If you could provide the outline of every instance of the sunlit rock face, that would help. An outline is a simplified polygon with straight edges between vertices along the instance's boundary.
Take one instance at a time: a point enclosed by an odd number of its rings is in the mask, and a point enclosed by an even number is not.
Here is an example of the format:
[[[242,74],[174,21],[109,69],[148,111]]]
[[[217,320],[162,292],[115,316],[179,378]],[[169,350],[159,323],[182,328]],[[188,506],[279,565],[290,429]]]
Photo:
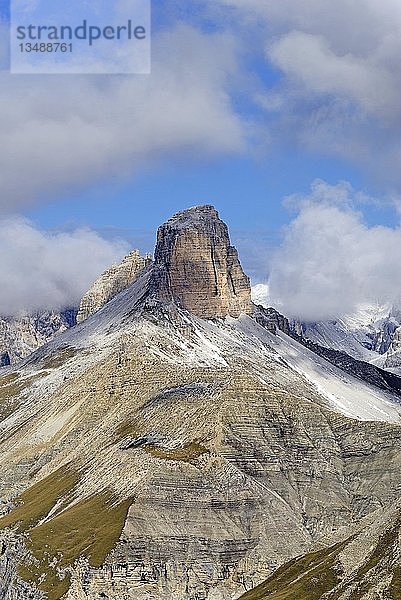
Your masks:
[[[243,272],[236,249],[231,246],[227,227],[212,206],[199,206],[184,211],[177,214],[159,228],[155,256],[155,266],[152,281],[157,297],[162,300],[174,301],[181,307],[202,318],[224,317],[228,315],[238,317],[241,313],[252,314],[251,292],[249,279]]]
[[[77,317],[77,322],[80,323],[96,312],[137,278],[140,272],[152,262],[149,256],[142,257],[137,249],[129,253],[120,264],[114,265],[105,271],[94,283],[82,298]]]

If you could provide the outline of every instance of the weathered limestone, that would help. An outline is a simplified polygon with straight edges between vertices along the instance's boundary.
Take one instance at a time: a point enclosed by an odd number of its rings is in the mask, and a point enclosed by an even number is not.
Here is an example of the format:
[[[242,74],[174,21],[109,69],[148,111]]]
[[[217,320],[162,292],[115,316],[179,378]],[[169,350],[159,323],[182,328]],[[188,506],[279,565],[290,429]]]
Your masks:
[[[205,205],[192,208],[177,214],[159,228],[155,253],[155,263],[152,282],[157,298],[166,301],[174,301],[181,307],[202,318],[224,317],[228,315],[238,317],[241,313],[252,314],[251,292],[249,279],[243,272],[236,249],[231,246],[227,226],[221,221],[217,212],[212,206]]]
[[[84,296],[81,301],[77,317],[77,323],[81,322],[96,312],[109,301],[134,281],[142,270],[152,262],[149,256],[142,257],[138,250],[134,250],[124,258],[124,260],[118,265],[114,265],[108,269],[96,280],[92,286]]]
[[[0,317],[0,367],[6,366],[10,364],[15,364],[22,359],[28,356],[33,352],[46,343],[75,324],[76,313],[76,309],[66,309],[60,312],[56,311],[45,311],[34,314],[12,317]]]

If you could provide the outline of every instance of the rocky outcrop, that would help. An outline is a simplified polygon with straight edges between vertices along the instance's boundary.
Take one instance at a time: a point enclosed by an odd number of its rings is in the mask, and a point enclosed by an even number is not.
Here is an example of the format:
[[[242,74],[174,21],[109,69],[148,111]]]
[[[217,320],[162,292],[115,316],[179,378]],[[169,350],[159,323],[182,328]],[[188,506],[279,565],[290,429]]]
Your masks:
[[[277,327],[288,332],[289,322],[275,311],[254,309],[255,314],[237,319],[201,319],[196,316],[236,315],[243,309],[251,311],[245,277],[229,243],[227,231],[211,206],[180,213],[159,232],[156,267],[143,270],[131,285],[111,299],[95,318],[55,339],[21,364],[17,372],[8,371],[0,380],[0,596],[8,600],[35,598],[75,600],[235,600],[270,577],[282,565],[311,551],[319,542],[329,568],[315,578],[307,558],[294,578],[282,583],[297,590],[305,570],[306,596],[284,596],[296,600],[312,600],[320,580],[332,575],[338,548],[326,539],[334,532],[346,531],[340,542],[350,540],[349,528],[398,501],[401,482],[401,436],[399,399],[387,385],[384,392],[347,375],[286,334],[271,334]],[[390,573],[399,549],[390,539],[384,560],[370,562],[381,570],[370,578],[377,587]],[[363,549],[375,548],[396,522],[391,513],[381,527],[368,528]],[[349,564],[359,569],[359,559],[350,553]],[[358,574],[358,582],[365,582],[365,571]],[[196,291],[203,294],[198,304]],[[234,291],[228,286],[231,275]]]
[[[398,327],[394,332],[390,346],[387,351],[385,361],[383,367],[390,369],[399,369],[401,366],[401,327]]]
[[[39,313],[17,317],[0,317],[0,367],[6,366],[14,364],[28,356],[33,352],[46,343],[75,324],[76,314],[76,309],[67,309],[60,312],[52,311],[46,311]]]
[[[231,246],[227,226],[220,219],[214,207],[206,205],[192,208],[177,214],[159,228],[155,253],[155,263],[152,279],[153,290],[157,298],[164,301],[173,301],[181,307],[202,318],[224,317],[229,315],[237,318],[241,313],[252,314],[251,292],[249,279],[243,272],[236,249]]]
[[[279,330],[287,335],[291,335],[291,331],[289,322],[287,318],[282,315],[276,310],[273,308],[265,308],[260,305],[254,307],[254,317],[257,322],[265,328],[270,331],[274,333]]]
[[[254,313],[254,317],[257,322],[265,328],[274,332],[278,330],[293,338],[308,349],[345,372],[350,374],[354,377],[386,391],[390,391],[398,396],[401,396],[401,377],[393,373],[369,363],[357,359],[347,353],[323,346],[309,340],[304,334],[301,327],[299,334],[296,330],[294,324],[290,325],[288,319],[272,308],[265,308],[262,306],[256,306]],[[397,337],[393,344],[394,354],[399,362],[401,354],[397,354]],[[401,349],[401,327],[400,329],[399,345]]]
[[[79,311],[75,308],[70,308],[60,311],[46,311],[14,317],[0,317],[0,368],[17,363],[60,334],[97,311],[112,298],[128,286],[151,261],[149,256],[141,257],[138,250],[134,250],[118,265],[113,266],[103,273],[84,296],[80,304]]]
[[[151,280],[151,293],[161,300],[174,301],[180,306],[199,316],[207,318],[231,316],[238,317],[241,313],[252,314],[249,280],[241,268],[236,249],[230,245],[227,226],[220,220],[217,212],[211,205],[189,209],[176,215],[159,229],[156,251],[156,260]],[[84,295],[78,309],[68,309],[60,312],[52,311],[20,317],[0,318],[0,367],[9,366],[26,357],[60,333],[74,325],[83,321],[96,312],[134,281],[144,269],[152,263],[150,255],[141,256],[138,250],[133,250],[122,262],[107,269]]]
[[[142,257],[138,250],[134,250],[124,258],[121,264],[114,265],[105,271],[94,283],[81,300],[77,317],[77,323],[81,322],[96,312],[103,306],[135,280],[141,271],[152,262],[150,256]]]

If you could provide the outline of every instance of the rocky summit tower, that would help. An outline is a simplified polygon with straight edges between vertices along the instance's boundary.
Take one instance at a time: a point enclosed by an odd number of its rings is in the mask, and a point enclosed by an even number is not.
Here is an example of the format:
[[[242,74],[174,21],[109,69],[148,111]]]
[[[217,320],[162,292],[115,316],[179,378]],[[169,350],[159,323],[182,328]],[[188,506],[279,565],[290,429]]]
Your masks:
[[[152,287],[157,298],[164,301],[173,301],[181,307],[202,318],[223,317],[227,316],[238,317],[241,313],[252,314],[251,291],[249,279],[243,272],[236,249],[231,245],[227,226],[220,218],[213,206],[207,205],[194,207],[178,213],[159,228],[155,253],[155,262],[152,277]]]
[[[241,600],[400,599],[401,539],[401,377],[294,336],[286,317],[256,305],[253,314],[236,319],[199,319],[251,312],[249,283],[229,242],[227,229],[211,206],[181,211],[159,229],[155,262],[149,264],[135,252],[99,278],[81,306],[91,312],[83,322],[61,334],[20,363],[17,369],[8,366],[0,375],[0,600],[173,600]]]

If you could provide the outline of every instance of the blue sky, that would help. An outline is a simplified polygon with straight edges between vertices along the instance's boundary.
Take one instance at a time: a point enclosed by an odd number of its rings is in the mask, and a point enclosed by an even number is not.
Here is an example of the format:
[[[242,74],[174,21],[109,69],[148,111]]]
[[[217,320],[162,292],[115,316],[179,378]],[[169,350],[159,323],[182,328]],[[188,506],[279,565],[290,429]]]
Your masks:
[[[281,205],[282,199],[289,194],[307,192],[313,179],[320,178],[332,184],[346,179],[356,188],[383,194],[387,189],[371,179],[370,174],[349,161],[320,152],[311,152],[304,148],[290,145],[291,141],[258,152],[257,156],[252,156],[252,148],[238,156],[201,157],[197,160],[196,154],[185,150],[177,160],[164,157],[131,176],[104,178],[100,182],[95,180],[72,194],[63,186],[51,194],[37,197],[37,206],[23,212],[41,227],[52,229],[88,225],[97,229],[114,228],[120,230],[153,230],[173,212],[194,204],[211,202],[219,208],[234,229],[249,230],[262,230],[279,234],[280,227],[291,219],[291,215]],[[164,2],[154,0],[152,4],[154,32],[163,31],[176,25],[178,21],[185,21],[206,32],[228,31],[230,22],[228,16],[213,20],[213,13],[208,13],[204,2],[173,2],[168,11]],[[280,82],[281,72],[263,59],[263,52],[259,50],[245,57],[244,66],[251,71],[246,74],[260,81],[259,85],[272,86]],[[237,87],[231,97],[232,105],[244,119],[254,119],[258,127],[261,117],[261,109],[248,99],[248,89]],[[368,206],[365,210],[367,221],[391,224],[395,213],[384,205],[381,211]],[[1,0],[0,15],[8,14],[8,2]],[[251,30],[235,33],[252,39]],[[33,86],[43,84],[33,76],[31,80]],[[255,37],[263,35],[259,31]]]
[[[282,204],[282,198],[296,192],[308,192],[312,180],[319,177],[333,184],[342,179],[355,182],[358,188],[361,177],[359,173],[344,163],[319,157],[291,156],[287,153],[279,156],[269,156],[262,160],[256,160],[246,157],[219,159],[198,164],[183,161],[156,166],[119,185],[111,181],[99,187],[95,185],[79,194],[58,199],[28,212],[30,217],[46,228],[55,228],[65,225],[75,227],[89,224],[97,229],[111,228],[132,230],[145,228],[154,231],[157,226],[175,212],[196,204],[214,204],[229,221],[232,228],[251,231],[258,230],[277,232],[291,217]],[[368,206],[367,216],[387,222],[391,217],[384,209],[380,216]]]
[[[70,233],[86,227],[113,244],[116,237],[147,252],[152,249],[156,227],[175,212],[195,204],[213,203],[231,228],[233,238],[254,281],[267,280],[272,266],[271,256],[285,245],[288,232],[302,217],[306,205],[333,205],[359,221],[368,232],[380,226],[390,233],[398,229],[401,192],[401,110],[399,106],[401,71],[398,66],[397,32],[401,34],[401,11],[394,1],[363,0],[363,9],[357,11],[352,0],[341,0],[336,10],[328,0],[307,0],[221,0],[216,2],[179,0],[167,3],[153,0],[153,67],[151,76],[17,76],[2,72],[0,131],[3,155],[0,159],[0,212],[3,220],[28,218],[33,228],[49,239],[59,232]],[[283,206],[284,198],[295,194],[303,198],[294,211]],[[311,191],[315,180],[324,180],[326,187]],[[0,16],[7,14],[7,2],[0,0]],[[339,182],[347,182],[347,192],[342,188]],[[97,262],[92,274],[102,266]]]

